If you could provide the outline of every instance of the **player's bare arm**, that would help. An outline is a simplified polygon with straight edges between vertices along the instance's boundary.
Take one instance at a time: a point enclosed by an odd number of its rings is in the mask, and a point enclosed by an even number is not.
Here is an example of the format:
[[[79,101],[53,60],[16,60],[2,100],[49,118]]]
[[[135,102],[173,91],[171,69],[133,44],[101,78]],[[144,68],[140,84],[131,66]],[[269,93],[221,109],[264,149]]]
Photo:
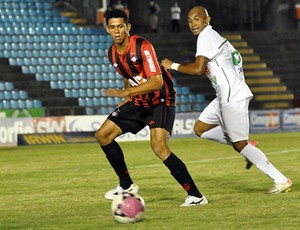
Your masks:
[[[192,75],[198,75],[200,76],[208,73],[207,66],[209,60],[205,57],[203,56],[197,56],[195,59],[195,61],[193,63],[183,64],[176,63],[168,59],[166,59],[162,60],[161,64],[167,69],[171,69],[184,73]]]
[[[134,87],[125,87],[125,89],[115,89],[115,88],[104,90],[104,91],[107,96],[126,97],[140,95],[152,92],[159,90],[163,86],[163,82],[162,75],[159,74],[151,77],[144,83],[138,86]]]

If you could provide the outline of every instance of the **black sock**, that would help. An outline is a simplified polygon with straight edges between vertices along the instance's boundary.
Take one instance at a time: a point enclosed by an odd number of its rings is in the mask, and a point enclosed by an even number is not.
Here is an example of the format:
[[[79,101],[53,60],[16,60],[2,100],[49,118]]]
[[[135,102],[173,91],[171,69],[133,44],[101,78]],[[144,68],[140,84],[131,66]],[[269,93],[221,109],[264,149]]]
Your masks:
[[[107,158],[111,165],[114,169],[119,178],[120,182],[120,186],[124,189],[126,189],[130,187],[130,186],[133,182],[130,176],[125,162],[123,153],[119,145],[116,141],[113,141],[113,142],[105,146],[101,146],[102,149],[106,155]]]
[[[202,195],[198,189],[189,173],[187,168],[185,165],[175,154],[171,153],[169,157],[164,161],[163,162],[168,168],[173,176],[177,181],[187,192],[190,195],[198,197],[202,197]]]

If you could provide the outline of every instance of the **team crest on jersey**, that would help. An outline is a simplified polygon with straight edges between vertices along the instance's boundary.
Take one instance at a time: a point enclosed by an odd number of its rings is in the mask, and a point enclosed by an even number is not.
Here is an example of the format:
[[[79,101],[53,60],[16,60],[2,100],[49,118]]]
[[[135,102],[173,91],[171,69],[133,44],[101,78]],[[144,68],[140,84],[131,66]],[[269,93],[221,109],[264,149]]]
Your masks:
[[[130,60],[134,63],[136,63],[138,61],[138,57],[134,54],[131,54]]]
[[[120,111],[119,109],[115,109],[112,113],[111,115],[114,117],[117,117],[119,115]]]

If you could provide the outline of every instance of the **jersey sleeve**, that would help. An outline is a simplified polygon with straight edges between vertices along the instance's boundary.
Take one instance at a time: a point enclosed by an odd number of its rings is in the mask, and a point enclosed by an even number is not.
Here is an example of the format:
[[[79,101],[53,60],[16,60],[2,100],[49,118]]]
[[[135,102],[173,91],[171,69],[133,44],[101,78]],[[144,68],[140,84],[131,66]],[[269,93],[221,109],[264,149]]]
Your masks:
[[[150,42],[146,41],[144,41],[141,47],[142,64],[143,66],[145,76],[148,78],[155,75],[160,74],[162,74],[161,68],[159,62],[158,62],[156,53],[153,46]]]
[[[214,57],[216,57],[220,51],[218,48],[221,43],[221,42],[218,36],[216,36],[216,34],[209,30],[204,31],[198,36],[197,43],[197,48],[195,57],[196,56],[203,56],[209,59],[210,60],[214,59]]]

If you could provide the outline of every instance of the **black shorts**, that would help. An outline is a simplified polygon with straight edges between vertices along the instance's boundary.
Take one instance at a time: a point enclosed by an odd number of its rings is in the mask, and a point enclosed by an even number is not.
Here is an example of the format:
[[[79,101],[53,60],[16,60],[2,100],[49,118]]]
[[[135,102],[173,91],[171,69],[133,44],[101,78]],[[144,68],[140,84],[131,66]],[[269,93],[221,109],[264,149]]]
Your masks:
[[[114,110],[107,118],[112,121],[122,129],[123,133],[131,132],[131,133],[135,134],[148,125],[151,128],[163,128],[167,130],[171,135],[175,117],[175,106],[167,106],[163,104],[155,105],[150,108],[145,108],[138,106],[136,106],[130,102],[127,102],[120,107]]]

